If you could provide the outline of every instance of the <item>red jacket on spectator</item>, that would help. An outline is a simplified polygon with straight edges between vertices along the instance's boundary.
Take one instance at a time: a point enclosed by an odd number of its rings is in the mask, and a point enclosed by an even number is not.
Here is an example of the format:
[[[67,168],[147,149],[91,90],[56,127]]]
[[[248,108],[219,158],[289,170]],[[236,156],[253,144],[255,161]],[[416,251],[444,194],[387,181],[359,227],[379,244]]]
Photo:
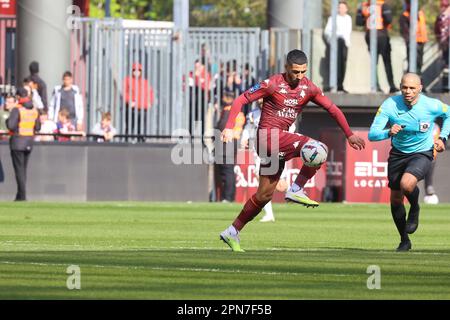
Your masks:
[[[125,102],[132,108],[142,109],[146,109],[150,108],[153,104],[154,100],[154,93],[152,88],[149,84],[148,80],[142,77],[142,65],[139,63],[133,63],[133,75],[125,78],[124,85],[124,94]],[[139,74],[135,73],[139,72]]]

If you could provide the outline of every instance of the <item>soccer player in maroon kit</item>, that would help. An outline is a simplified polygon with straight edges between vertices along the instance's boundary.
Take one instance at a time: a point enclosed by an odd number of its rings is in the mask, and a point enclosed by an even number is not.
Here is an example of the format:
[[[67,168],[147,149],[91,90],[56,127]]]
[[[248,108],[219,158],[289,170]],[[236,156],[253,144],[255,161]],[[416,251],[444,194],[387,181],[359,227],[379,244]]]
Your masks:
[[[221,135],[221,139],[225,142],[232,142],[234,121],[244,105],[263,98],[263,107],[257,135],[257,152],[261,159],[260,177],[258,191],[246,203],[233,224],[220,234],[220,238],[234,251],[244,252],[240,246],[239,233],[247,223],[255,218],[266,204],[271,200],[286,161],[299,156],[302,146],[312,138],[296,133],[291,133],[287,130],[310,100],[311,101],[324,108],[336,121],[346,136],[350,146],[357,150],[362,150],[365,146],[364,140],[352,132],[342,111],[311,81],[304,76],[307,71],[308,62],[305,53],[299,50],[293,50],[288,53],[285,68],[285,73],[275,75],[251,88],[238,97],[233,103],[226,126]],[[295,181],[286,194],[285,199],[307,206],[318,206],[318,203],[308,198],[303,191],[304,186],[316,173],[321,167],[310,167],[303,165]]]

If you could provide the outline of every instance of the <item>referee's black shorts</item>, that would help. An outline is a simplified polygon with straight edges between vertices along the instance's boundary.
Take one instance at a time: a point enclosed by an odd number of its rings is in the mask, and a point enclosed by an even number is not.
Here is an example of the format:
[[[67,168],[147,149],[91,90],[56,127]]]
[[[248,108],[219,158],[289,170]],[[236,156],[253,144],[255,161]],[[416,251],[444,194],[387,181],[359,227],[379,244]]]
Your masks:
[[[433,150],[428,151],[424,152],[412,153],[409,154],[401,152],[393,147],[390,152],[388,160],[388,174],[389,188],[393,190],[400,190],[400,182],[402,177],[404,173],[409,173],[415,176],[418,181],[422,180],[430,169],[433,159]]]

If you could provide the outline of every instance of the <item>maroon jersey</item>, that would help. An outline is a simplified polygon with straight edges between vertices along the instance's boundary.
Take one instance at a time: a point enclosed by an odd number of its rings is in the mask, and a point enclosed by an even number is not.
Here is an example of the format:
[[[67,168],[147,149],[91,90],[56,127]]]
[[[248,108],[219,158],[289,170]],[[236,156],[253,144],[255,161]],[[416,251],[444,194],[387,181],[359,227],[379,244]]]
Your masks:
[[[300,81],[296,88],[291,88],[284,78],[285,74],[277,74],[265,80],[246,91],[233,102],[226,128],[231,129],[234,127],[234,120],[243,105],[250,103],[259,99],[263,98],[263,104],[261,117],[259,125],[259,129],[269,129],[276,128],[287,131],[307,104],[311,101],[327,110],[337,122],[348,138],[353,134],[341,110],[327,97],[322,92],[313,82],[305,77]]]

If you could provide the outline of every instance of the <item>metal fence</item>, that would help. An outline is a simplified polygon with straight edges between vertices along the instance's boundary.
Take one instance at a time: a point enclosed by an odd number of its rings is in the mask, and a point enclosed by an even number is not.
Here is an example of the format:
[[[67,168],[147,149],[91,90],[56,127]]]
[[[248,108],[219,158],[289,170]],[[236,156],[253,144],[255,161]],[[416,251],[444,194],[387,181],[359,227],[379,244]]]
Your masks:
[[[174,126],[173,122],[174,114],[172,99],[172,44],[173,30],[169,28],[150,28],[124,27],[122,20],[105,20],[83,19],[79,28],[72,33],[72,67],[76,83],[80,84],[88,107],[87,112],[87,130],[91,129],[94,124],[100,121],[102,112],[110,112],[115,126],[120,134],[137,135],[169,135]]]
[[[285,68],[285,59],[288,52],[293,49],[303,49],[302,40],[304,37],[302,30],[294,29],[277,28],[273,28],[268,31],[263,31],[269,33],[269,37],[268,41],[270,47],[269,64],[269,74],[273,74],[277,73],[284,72]]]
[[[284,29],[261,30],[257,28],[191,28],[178,32],[171,26],[149,26],[141,21],[128,26],[122,19],[108,19],[102,20],[83,18],[78,23],[79,28],[73,30],[71,37],[71,66],[76,84],[80,86],[84,95],[86,110],[86,128],[89,133],[94,125],[100,121],[102,112],[110,112],[115,126],[120,135],[170,136],[175,129],[185,128],[195,135],[200,135],[213,128],[218,119],[223,92],[230,91],[237,95],[257,82],[271,74],[284,71],[285,53],[294,48],[306,48],[305,31]],[[14,92],[15,74],[15,19],[0,18],[0,89],[2,94]],[[331,83],[335,85],[337,68],[331,68]],[[333,45],[332,56],[336,55],[336,46]]]
[[[86,97],[88,129],[100,120],[101,112],[110,111],[113,117],[115,126],[121,135],[169,136],[177,129],[187,129],[192,135],[200,136],[208,133],[215,125],[219,119],[223,92],[230,91],[236,96],[257,82],[275,73],[283,72],[286,53],[296,47],[311,52],[311,35],[307,35],[308,30],[301,30],[273,28],[269,30],[261,30],[257,28],[191,28],[181,31],[176,31],[172,28],[140,27],[129,28],[124,26],[122,20],[104,20],[82,19],[80,29],[74,31],[72,38],[73,68],[77,83],[81,84]],[[330,79],[331,89],[336,91],[337,63],[337,56],[336,36],[334,35],[331,47]],[[138,78],[133,76],[133,66],[137,63],[142,66],[142,77]],[[371,71],[371,90],[375,87],[376,72]],[[372,70],[376,65],[376,55],[372,49]],[[313,73],[309,68],[308,77]],[[333,9],[333,15],[338,14]]]
[[[260,57],[260,30],[256,28],[244,29],[226,28],[191,28],[185,31],[174,32],[173,28],[143,27],[126,28],[121,20],[104,20],[82,19],[79,28],[72,33],[72,65],[75,79],[86,96],[88,129],[99,121],[102,112],[111,112],[114,124],[120,134],[152,136],[170,136],[175,129],[185,128],[193,134],[202,134],[213,127],[218,118],[223,91],[230,90],[237,96],[267,73]],[[137,74],[136,68],[141,69],[141,75]]]
[[[378,36],[376,27],[377,21],[377,7],[381,4],[376,0],[369,0],[369,8],[370,14],[368,18],[368,26],[370,26],[368,31],[369,39],[370,65],[370,90],[373,94],[379,90],[378,73],[378,57],[381,53],[381,49],[377,46]],[[417,73],[422,75],[424,70],[417,70],[418,55],[416,37],[418,25],[419,4],[419,0],[410,0],[409,29],[409,39],[406,43],[409,57],[406,71]],[[338,52],[337,21],[339,0],[331,0],[332,35],[330,40],[329,77],[329,84],[331,91],[337,91],[338,87],[338,66],[337,68]],[[446,92],[450,92],[450,81],[448,63],[450,59],[450,50],[442,51],[442,58],[445,62],[445,67],[442,73],[431,82],[434,84],[441,79],[437,79],[442,77],[442,85],[441,91]],[[440,57],[436,57],[432,61],[437,63]],[[450,46],[450,37],[448,37],[448,46]],[[428,30],[428,34],[432,34],[432,30]],[[363,5],[360,2],[358,6]],[[427,61],[423,61],[425,65]],[[394,54],[390,52],[389,55]]]
[[[0,20],[0,94],[4,95],[12,93],[14,88],[11,84],[15,83],[15,53],[16,19],[14,18],[5,18],[1,17]]]
[[[260,80],[265,71],[260,61],[260,30],[256,28],[241,29],[233,28],[191,28],[183,33],[181,47],[183,53],[181,61],[182,67],[182,89],[183,127],[189,129],[191,133],[201,133],[213,128],[218,119],[223,93],[227,92],[236,96]]]

